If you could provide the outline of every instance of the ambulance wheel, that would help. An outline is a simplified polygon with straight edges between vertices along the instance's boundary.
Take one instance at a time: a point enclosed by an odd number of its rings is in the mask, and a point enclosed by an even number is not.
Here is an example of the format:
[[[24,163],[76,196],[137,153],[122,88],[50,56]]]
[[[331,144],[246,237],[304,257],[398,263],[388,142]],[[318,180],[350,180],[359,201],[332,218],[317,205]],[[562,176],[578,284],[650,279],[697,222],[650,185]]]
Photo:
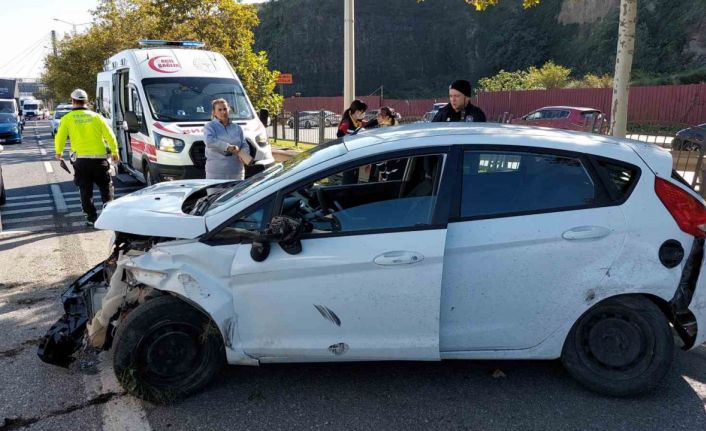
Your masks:
[[[152,174],[149,162],[144,162],[143,166],[143,170],[145,179],[146,186],[151,186],[155,183],[154,178]]]
[[[173,296],[165,295],[144,302],[131,311],[118,326],[113,345],[113,360],[115,375],[124,389],[135,396],[154,403],[166,403],[193,393],[205,387],[216,375],[225,363],[225,352],[223,340],[219,329],[209,317],[189,304]]]

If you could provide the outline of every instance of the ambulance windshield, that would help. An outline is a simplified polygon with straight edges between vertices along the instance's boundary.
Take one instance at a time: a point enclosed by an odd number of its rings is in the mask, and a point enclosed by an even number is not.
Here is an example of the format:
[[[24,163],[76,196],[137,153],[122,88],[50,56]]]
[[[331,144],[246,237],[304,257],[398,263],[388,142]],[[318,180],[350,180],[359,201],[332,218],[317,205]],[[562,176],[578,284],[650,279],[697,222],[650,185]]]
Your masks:
[[[221,78],[179,77],[166,77],[164,78],[147,78],[142,81],[151,112],[156,120],[163,121],[208,121],[212,119],[211,110],[211,103],[214,99],[223,98],[229,102],[231,109],[231,120],[247,120],[255,118],[241,85],[235,79]]]

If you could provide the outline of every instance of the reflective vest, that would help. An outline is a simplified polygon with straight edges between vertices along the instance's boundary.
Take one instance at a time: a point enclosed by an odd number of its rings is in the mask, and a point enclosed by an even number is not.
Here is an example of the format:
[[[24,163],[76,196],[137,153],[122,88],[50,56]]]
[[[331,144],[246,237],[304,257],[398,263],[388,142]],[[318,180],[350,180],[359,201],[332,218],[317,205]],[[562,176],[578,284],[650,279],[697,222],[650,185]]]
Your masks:
[[[102,119],[99,114],[84,108],[76,108],[61,118],[60,125],[55,138],[55,149],[57,154],[63,154],[65,143],[68,136],[70,139],[70,151],[76,153],[77,157],[96,156],[106,155],[106,142],[112,154],[117,154],[117,145],[116,138],[113,132]]]

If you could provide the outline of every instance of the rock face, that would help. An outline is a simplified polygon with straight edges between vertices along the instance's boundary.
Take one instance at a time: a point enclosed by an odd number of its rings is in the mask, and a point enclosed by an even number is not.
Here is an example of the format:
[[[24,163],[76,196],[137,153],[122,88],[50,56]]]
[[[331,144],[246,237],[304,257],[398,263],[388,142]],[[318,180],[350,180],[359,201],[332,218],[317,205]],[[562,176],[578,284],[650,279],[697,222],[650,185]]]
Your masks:
[[[558,22],[565,25],[568,24],[591,24],[604,18],[617,8],[620,0],[564,0],[561,6],[560,12],[557,18]]]
[[[358,95],[379,94],[382,85],[385,98],[411,98],[444,97],[449,82],[462,77],[475,82],[481,77],[494,75],[501,69],[512,71],[542,64],[549,60],[571,68],[575,78],[587,73],[612,74],[617,40],[619,0],[543,0],[539,6],[524,10],[519,0],[505,0],[484,12],[477,12],[462,0],[429,0],[419,3],[413,0],[355,0],[356,86]],[[259,6],[260,25],[256,30],[256,49],[267,51],[272,68],[294,75],[294,85],[284,86],[285,97],[297,92],[304,96],[332,96],[341,94],[343,86],[343,0],[272,0]],[[706,1],[662,0],[639,0],[638,23],[633,76],[664,77],[677,73],[705,70],[692,75],[692,82],[706,76]]]

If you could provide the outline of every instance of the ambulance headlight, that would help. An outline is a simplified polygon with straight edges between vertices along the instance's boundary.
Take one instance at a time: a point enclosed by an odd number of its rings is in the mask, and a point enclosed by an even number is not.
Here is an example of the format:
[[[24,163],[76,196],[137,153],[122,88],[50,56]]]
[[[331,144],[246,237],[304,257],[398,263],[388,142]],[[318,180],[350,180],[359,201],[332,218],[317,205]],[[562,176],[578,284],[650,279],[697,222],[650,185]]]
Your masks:
[[[164,136],[159,134],[155,134],[155,144],[157,149],[163,151],[168,152],[179,153],[184,149],[185,145],[184,141],[179,139]]]

